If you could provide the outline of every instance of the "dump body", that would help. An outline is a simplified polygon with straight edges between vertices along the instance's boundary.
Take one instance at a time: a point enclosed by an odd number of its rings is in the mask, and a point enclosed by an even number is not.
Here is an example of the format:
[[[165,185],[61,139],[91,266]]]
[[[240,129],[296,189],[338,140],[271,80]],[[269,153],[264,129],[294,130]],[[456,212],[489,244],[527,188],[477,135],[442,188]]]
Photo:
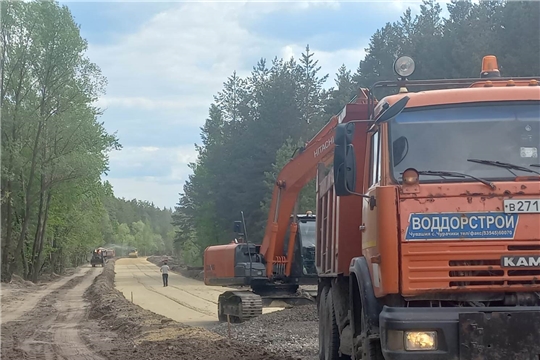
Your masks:
[[[113,249],[105,249],[104,251],[103,249],[104,256],[107,258],[114,258],[115,256],[115,250]]]
[[[336,198],[334,191],[334,178],[333,171],[320,164],[317,174],[317,215],[317,231],[316,264],[320,276],[335,276],[339,274],[348,275],[351,258],[361,253],[361,242],[362,208],[363,199],[359,197]],[[348,103],[338,117],[338,123],[346,123],[352,120],[366,119],[368,115],[368,107],[367,102]],[[366,143],[367,122],[355,124],[354,142],[360,144]],[[365,156],[365,145],[354,148],[358,166],[363,167]],[[356,183],[357,188],[362,188],[365,180],[362,176],[358,176]],[[328,176],[324,174],[329,170]],[[355,208],[354,212],[348,211]]]

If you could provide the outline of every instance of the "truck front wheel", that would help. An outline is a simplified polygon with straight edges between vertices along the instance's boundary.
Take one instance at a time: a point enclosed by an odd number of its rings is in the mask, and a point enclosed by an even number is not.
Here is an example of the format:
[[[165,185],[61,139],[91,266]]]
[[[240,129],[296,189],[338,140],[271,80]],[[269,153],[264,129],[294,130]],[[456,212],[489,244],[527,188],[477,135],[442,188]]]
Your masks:
[[[352,356],[353,360],[385,360],[382,354],[379,338],[368,338],[368,334],[373,332],[368,330],[368,323],[365,318],[360,291],[355,278],[353,278],[354,280],[351,287],[351,310],[352,342]]]

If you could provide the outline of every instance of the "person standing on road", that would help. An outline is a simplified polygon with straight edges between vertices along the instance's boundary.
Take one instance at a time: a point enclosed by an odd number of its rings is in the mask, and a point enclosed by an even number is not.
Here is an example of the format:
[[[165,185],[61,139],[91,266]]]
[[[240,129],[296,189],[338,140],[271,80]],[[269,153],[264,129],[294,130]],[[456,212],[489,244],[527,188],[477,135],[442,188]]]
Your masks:
[[[165,261],[160,270],[162,274],[163,284],[164,287],[168,286],[168,278],[169,266],[168,266],[166,261]]]

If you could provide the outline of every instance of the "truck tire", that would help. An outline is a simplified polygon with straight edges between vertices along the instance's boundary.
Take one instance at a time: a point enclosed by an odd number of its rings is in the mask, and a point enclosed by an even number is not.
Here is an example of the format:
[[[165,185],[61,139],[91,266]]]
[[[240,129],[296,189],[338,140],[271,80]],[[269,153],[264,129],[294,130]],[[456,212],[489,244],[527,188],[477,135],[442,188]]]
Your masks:
[[[320,360],[340,360],[345,359],[340,356],[339,350],[340,344],[340,336],[337,323],[333,301],[333,292],[332,287],[326,287],[323,291],[322,295],[324,296],[321,303],[319,313],[319,340],[320,344],[319,349],[319,356]]]
[[[353,328],[352,335],[353,335],[352,342],[352,356],[352,360],[385,360],[382,354],[379,338],[368,338],[366,334],[370,333],[368,326],[368,322],[365,316],[364,309],[362,302],[362,296],[359,287],[355,285],[357,284],[355,278],[351,290],[351,297],[350,301],[351,305],[351,324]]]
[[[318,325],[319,335],[319,360],[325,360],[325,354],[327,350],[328,335],[327,324],[325,323],[326,317],[325,315],[327,307],[327,297],[329,289],[329,286],[324,286],[319,295],[318,308],[318,315],[319,321],[318,319],[319,327]]]

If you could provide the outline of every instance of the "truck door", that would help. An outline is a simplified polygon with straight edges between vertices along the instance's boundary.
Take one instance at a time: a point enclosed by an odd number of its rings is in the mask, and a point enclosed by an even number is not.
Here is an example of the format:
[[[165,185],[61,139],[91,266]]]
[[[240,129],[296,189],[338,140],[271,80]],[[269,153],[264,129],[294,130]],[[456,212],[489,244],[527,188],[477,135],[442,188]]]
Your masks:
[[[371,258],[378,254],[377,244],[378,234],[378,224],[377,207],[371,208],[369,199],[365,198],[363,202],[363,206],[362,217],[364,229],[362,239],[362,252],[368,263],[372,275],[373,285],[377,289],[380,285],[380,272],[379,263],[371,263]],[[366,163],[367,170],[369,175],[368,179],[366,195],[370,196],[376,196],[376,188],[380,185],[381,175],[381,158],[380,135],[380,129],[369,135],[369,154]]]

